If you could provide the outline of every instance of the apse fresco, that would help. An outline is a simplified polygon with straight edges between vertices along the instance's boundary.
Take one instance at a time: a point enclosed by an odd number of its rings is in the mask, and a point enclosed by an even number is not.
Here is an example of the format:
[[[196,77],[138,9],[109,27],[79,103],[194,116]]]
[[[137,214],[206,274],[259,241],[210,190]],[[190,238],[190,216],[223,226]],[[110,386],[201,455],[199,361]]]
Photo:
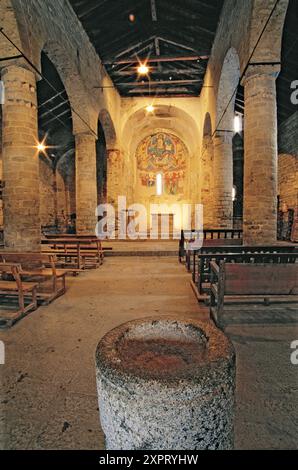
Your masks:
[[[160,173],[163,175],[164,187],[165,194],[174,195],[183,193],[186,165],[187,149],[183,142],[177,137],[171,134],[160,132],[145,138],[139,145],[137,149],[137,163],[141,185],[148,187],[154,187],[156,180],[156,174]]]

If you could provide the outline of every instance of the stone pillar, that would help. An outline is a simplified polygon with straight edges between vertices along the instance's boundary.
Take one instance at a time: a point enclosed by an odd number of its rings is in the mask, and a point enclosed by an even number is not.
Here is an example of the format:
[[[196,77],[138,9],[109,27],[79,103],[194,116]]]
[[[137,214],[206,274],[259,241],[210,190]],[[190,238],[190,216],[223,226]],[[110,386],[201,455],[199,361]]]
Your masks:
[[[244,195],[243,238],[245,244],[254,245],[275,243],[277,238],[277,116],[276,93],[276,79],[279,68],[271,66],[250,66],[244,80],[245,94],[244,161]]]
[[[214,171],[213,218],[214,228],[232,228],[233,224],[233,202],[232,198],[233,182],[233,165],[232,132],[222,132],[217,132],[213,139],[214,147]]]
[[[213,144],[213,140],[210,135],[206,135],[203,140],[203,144],[201,160],[200,180],[201,182],[200,186],[201,188],[201,196],[200,201],[204,208],[204,229],[213,228],[214,224],[213,209],[213,159],[214,155]]]
[[[40,209],[39,186],[39,155],[36,147],[38,138],[36,80],[33,72],[19,65],[12,65],[2,69],[1,75],[5,88],[5,102],[3,106],[3,177],[5,186],[3,198],[4,206],[4,229],[5,247],[17,251],[40,251]]]
[[[77,234],[95,234],[97,220],[96,216],[97,200],[97,189],[96,154],[96,137],[90,133],[80,133],[75,136],[76,152],[76,228]]]
[[[132,321],[124,324],[109,332],[99,343],[96,354],[96,373],[101,425],[105,435],[107,450],[192,450],[211,449],[225,450],[233,448],[234,440],[235,353],[231,341],[210,322],[202,322],[191,319],[179,320],[173,317],[155,317]]]
[[[123,179],[124,178],[123,171],[124,170],[122,154],[119,149],[108,149],[107,152],[107,202],[114,205],[115,208],[117,208],[118,197],[123,195]]]
[[[233,140],[233,184],[236,188],[236,198],[233,204],[234,228],[237,229],[237,228],[242,229],[243,209],[243,176],[244,154],[244,148],[243,139],[238,133]]]

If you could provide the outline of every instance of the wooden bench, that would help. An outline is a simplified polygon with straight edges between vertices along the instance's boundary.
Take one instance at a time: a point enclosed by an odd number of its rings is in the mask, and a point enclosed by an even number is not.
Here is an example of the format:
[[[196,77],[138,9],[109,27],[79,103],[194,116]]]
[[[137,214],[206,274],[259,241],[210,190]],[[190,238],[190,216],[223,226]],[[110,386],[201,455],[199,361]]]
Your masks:
[[[211,240],[218,240],[222,241],[227,239],[230,240],[238,239],[242,239],[243,235],[243,229],[204,229],[202,234],[201,234],[204,241]],[[186,255],[186,249],[185,245],[187,240],[195,240],[197,236],[198,231],[192,230],[182,230],[180,239],[179,244],[179,260],[181,263]]]
[[[227,247],[236,247],[236,250],[242,246],[243,241],[239,238],[230,239],[224,238],[226,239],[204,239],[203,244],[201,248],[197,250],[186,250],[185,255],[185,264],[188,271],[189,272],[193,269],[194,253],[200,253],[206,251],[210,251],[208,250],[213,248],[221,250]]]
[[[214,261],[218,263],[221,261],[226,261],[232,263],[293,263],[297,260],[298,254],[298,248],[293,245],[286,246],[276,245],[271,246],[242,246],[238,247],[234,246],[210,247],[205,247],[199,252],[193,252],[192,286],[199,300],[205,300],[209,291],[211,271],[211,262]]]
[[[114,249],[111,247],[105,246],[102,244],[102,240],[101,240],[95,235],[87,235],[67,234],[44,234],[45,239],[50,240],[70,240],[68,241],[74,240],[76,241],[87,240],[96,242],[100,242],[103,253],[106,251],[111,251]]]
[[[0,271],[1,275],[0,286],[0,295],[3,297],[17,297],[19,309],[7,318],[5,314],[5,320],[1,319],[1,324],[10,325],[12,324],[23,316],[28,312],[37,309],[37,291],[38,283],[28,282],[24,282],[21,277],[21,271],[22,269],[20,264],[12,263],[0,263]],[[6,280],[2,279],[4,275],[12,278],[14,280]],[[29,298],[29,304],[25,305],[25,300]]]
[[[0,261],[3,263],[18,263],[21,267],[20,275],[22,279],[33,281],[34,280],[38,283],[37,296],[40,299],[45,303],[49,303],[58,297],[64,294],[66,290],[66,284],[65,277],[69,270],[61,269],[57,269],[56,264],[56,257],[53,255],[38,253],[33,253],[5,252],[0,252]],[[50,281],[50,291],[45,291],[43,283],[48,280]]]
[[[251,264],[227,263],[221,260],[219,264],[212,260],[211,267],[210,313],[215,322],[219,327],[223,326],[222,318],[225,304],[230,303],[245,303],[261,301],[268,305],[272,302],[298,302],[298,263],[292,263],[288,264],[280,263],[268,264],[270,263],[260,264],[261,263]]]
[[[78,269],[96,268],[102,264],[104,256],[102,248],[101,241],[97,239],[87,239],[65,238],[57,239],[43,239],[41,242],[43,247],[43,251],[47,253],[53,253],[60,259],[64,259],[64,266],[70,267],[70,264]]]

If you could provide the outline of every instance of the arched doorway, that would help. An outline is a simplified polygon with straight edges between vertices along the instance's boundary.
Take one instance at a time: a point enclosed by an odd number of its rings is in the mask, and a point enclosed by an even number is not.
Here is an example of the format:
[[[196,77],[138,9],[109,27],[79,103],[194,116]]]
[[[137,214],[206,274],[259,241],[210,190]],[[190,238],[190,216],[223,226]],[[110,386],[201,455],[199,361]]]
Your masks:
[[[74,159],[75,145],[72,130],[72,115],[68,96],[62,81],[54,65],[43,51],[41,57],[41,71],[44,78],[37,83],[38,115],[39,142],[45,146],[45,150],[40,152],[39,164],[40,170],[40,206],[41,226],[43,231],[56,230],[63,232],[69,230],[75,223],[75,164]]]

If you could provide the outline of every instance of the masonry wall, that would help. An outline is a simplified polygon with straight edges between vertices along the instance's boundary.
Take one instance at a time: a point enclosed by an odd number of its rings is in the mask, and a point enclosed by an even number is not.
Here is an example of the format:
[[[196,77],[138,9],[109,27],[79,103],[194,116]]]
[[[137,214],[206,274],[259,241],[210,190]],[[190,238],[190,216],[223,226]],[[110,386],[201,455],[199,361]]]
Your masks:
[[[285,203],[291,209],[296,209],[297,211],[298,205],[298,156],[286,154],[280,154],[279,157],[278,189],[280,198],[280,208]]]
[[[51,163],[41,156],[39,161],[40,179],[40,212],[41,226],[43,227],[51,225],[55,225],[56,217],[56,198],[55,181],[54,172]]]
[[[298,210],[298,143],[297,139],[298,131],[298,112],[296,112],[286,120],[279,126],[278,145],[279,149],[278,172],[278,189],[280,200],[280,208],[285,203],[290,208]]]
[[[65,230],[69,222],[71,214],[76,213],[75,178],[75,160],[74,155],[68,155],[60,159],[56,168],[55,177],[56,177],[57,211],[57,220],[58,226],[61,230]]]

